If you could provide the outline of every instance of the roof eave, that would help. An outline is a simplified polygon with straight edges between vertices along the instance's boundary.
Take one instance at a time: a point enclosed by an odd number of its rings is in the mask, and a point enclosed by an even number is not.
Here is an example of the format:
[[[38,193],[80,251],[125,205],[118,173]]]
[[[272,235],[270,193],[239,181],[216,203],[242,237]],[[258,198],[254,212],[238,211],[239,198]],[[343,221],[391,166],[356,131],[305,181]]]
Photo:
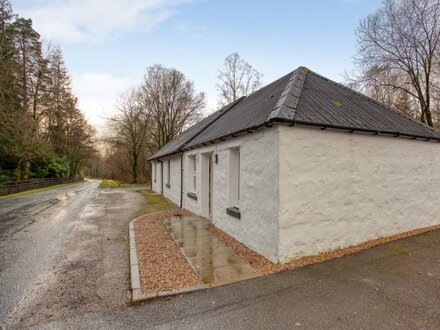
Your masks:
[[[355,132],[370,133],[373,135],[378,135],[400,137],[406,137],[428,141],[435,141],[440,142],[440,138],[420,135],[411,134],[403,133],[395,131],[384,131],[365,128],[353,127],[338,125],[325,124],[321,123],[296,120],[295,119],[291,120],[280,117],[275,118],[271,118],[270,121],[272,123],[280,123],[289,124],[289,126],[301,125],[305,126],[309,126],[321,128],[322,130],[329,129],[342,130],[347,131],[351,133]]]

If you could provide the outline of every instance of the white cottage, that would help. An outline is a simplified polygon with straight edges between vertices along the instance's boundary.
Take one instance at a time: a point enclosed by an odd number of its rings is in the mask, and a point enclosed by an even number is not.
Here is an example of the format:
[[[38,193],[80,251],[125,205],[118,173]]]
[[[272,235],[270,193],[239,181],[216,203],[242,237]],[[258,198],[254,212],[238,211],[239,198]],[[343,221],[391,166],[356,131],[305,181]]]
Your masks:
[[[302,67],[253,93],[226,106],[187,130],[152,156],[152,189],[184,208],[204,217],[211,218],[214,224],[247,246],[275,262],[284,262],[292,259],[358,244],[370,240],[440,223],[440,133],[359,93]]]

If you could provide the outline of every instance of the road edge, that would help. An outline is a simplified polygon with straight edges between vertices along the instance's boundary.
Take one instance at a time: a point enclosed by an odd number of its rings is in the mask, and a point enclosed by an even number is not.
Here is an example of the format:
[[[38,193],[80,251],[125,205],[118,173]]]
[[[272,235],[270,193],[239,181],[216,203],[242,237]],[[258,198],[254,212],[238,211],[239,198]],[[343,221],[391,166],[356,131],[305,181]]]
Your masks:
[[[130,262],[131,295],[132,303],[138,303],[160,297],[164,297],[177,295],[201,290],[207,288],[205,284],[189,287],[176,289],[163,291],[156,291],[145,293],[142,290],[140,280],[140,273],[137,255],[137,251],[136,247],[135,236],[134,223],[138,220],[147,215],[142,215],[130,221],[129,226],[129,244],[130,252],[129,256]],[[160,212],[154,212],[157,213],[162,213]]]

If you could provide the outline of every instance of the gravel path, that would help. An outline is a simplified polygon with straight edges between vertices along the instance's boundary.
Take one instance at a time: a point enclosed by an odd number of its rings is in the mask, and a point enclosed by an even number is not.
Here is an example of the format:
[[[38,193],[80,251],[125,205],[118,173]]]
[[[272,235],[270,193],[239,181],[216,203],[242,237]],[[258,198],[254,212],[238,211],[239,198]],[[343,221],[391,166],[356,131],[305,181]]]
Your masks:
[[[187,210],[175,209],[144,216],[135,222],[135,237],[142,289],[144,293],[181,288],[189,287],[202,284],[193,269],[177,246],[174,240],[162,221],[170,217],[178,215],[185,216],[194,215]]]

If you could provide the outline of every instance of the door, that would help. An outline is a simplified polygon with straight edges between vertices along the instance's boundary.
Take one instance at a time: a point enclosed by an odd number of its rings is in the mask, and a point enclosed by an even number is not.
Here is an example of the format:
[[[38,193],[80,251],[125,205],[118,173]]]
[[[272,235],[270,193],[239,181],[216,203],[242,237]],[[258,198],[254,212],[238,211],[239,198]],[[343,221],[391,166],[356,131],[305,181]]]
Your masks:
[[[205,217],[212,217],[213,201],[213,175],[212,154],[210,153],[208,154],[202,154],[201,175],[201,199],[202,215]]]
[[[212,196],[213,190],[213,177],[212,172],[213,168],[212,161],[212,155],[210,155],[208,161],[208,176],[209,174],[208,183],[208,197],[209,217],[212,218],[212,205],[213,201]]]

